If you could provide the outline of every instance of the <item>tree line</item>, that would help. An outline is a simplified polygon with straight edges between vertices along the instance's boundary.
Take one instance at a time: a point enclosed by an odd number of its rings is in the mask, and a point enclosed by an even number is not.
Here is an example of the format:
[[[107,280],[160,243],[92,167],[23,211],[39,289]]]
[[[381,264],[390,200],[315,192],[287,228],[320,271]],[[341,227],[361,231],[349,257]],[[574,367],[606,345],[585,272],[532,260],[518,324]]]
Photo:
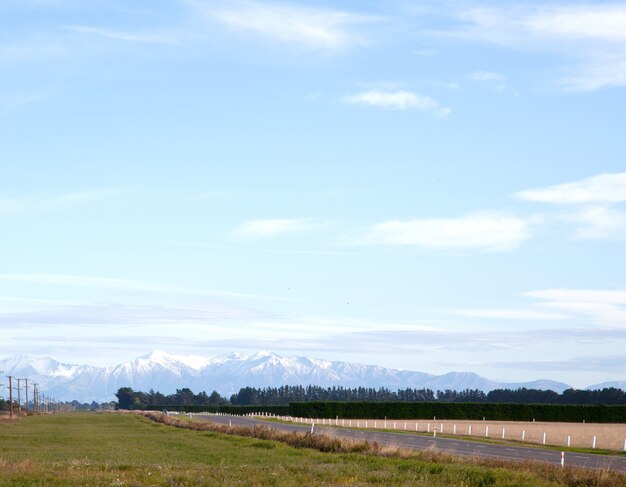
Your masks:
[[[118,409],[145,409],[152,406],[184,406],[188,405],[215,406],[225,405],[229,402],[224,398],[215,390],[210,395],[203,391],[195,395],[189,388],[177,389],[175,394],[165,395],[152,389],[148,392],[135,391],[129,387],[124,387],[119,389],[115,396],[118,398]]]
[[[459,391],[447,389],[434,391],[427,388],[418,389],[408,388],[395,391],[382,387],[377,389],[361,387],[355,388],[308,386],[282,386],[278,387],[255,388],[249,387],[242,388],[238,393],[231,396],[230,402],[234,405],[281,405],[296,402],[330,401],[337,402],[439,402],[486,403],[547,404],[572,404],[591,405],[595,404],[616,405],[626,404],[626,392],[621,389],[609,388],[598,390],[567,389],[560,394],[554,391],[522,388],[516,389],[497,389],[486,393],[477,389],[467,389]]]
[[[210,395],[203,391],[195,395],[189,388],[177,389],[176,393],[167,395],[151,390],[147,392],[135,391],[129,387],[120,388],[116,394],[119,409],[144,409],[159,406],[165,407],[182,406],[221,406],[225,405],[242,406],[254,405],[261,406],[274,406],[300,402],[416,402],[497,403],[528,404],[622,405],[626,404],[626,394],[623,390],[615,388],[605,388],[601,390],[592,390],[568,389],[559,394],[553,391],[521,388],[517,389],[498,389],[485,393],[477,389],[467,389],[460,391],[405,388],[394,391],[387,388],[344,387],[298,386],[281,386],[260,388],[244,387],[227,399],[214,390]]]

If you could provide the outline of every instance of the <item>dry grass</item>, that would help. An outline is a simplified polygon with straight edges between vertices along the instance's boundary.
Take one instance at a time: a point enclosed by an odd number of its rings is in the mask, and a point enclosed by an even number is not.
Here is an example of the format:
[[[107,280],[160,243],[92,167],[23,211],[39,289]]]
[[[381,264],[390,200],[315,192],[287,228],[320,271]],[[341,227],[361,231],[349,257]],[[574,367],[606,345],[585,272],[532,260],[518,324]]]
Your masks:
[[[468,436],[480,438],[503,439],[503,432],[505,440],[521,441],[524,433],[524,443],[543,444],[543,433],[546,432],[546,445],[563,447],[567,447],[567,440],[569,435],[571,447],[589,449],[593,448],[593,437],[596,437],[595,449],[623,452],[626,439],[626,424],[572,423],[532,422],[474,421],[452,420],[351,420],[345,419],[342,423],[346,426],[366,428],[391,429],[405,431],[433,432],[436,427],[438,434]],[[317,423],[335,425],[335,420],[313,420]],[[338,425],[342,425],[341,419]]]
[[[563,468],[549,464],[531,461],[520,462],[480,457],[460,457],[440,451],[433,447],[419,452],[392,446],[382,446],[375,442],[359,441],[336,438],[329,430],[313,435],[307,433],[285,432],[263,426],[247,427],[229,426],[208,422],[180,420],[161,413],[150,412],[142,414],[152,420],[171,426],[199,431],[209,431],[281,442],[297,448],[309,448],[323,452],[356,453],[370,456],[400,459],[414,459],[435,465],[460,465],[470,468],[486,468],[500,470],[509,470],[534,475],[543,481],[569,487],[626,487],[626,475],[608,470],[588,470],[570,466]],[[483,485],[492,485],[489,482]]]
[[[140,414],[154,421],[171,426],[199,431],[208,431],[274,441],[278,441],[297,448],[311,448],[323,452],[348,453],[366,453],[373,454],[382,452],[382,448],[375,442],[371,443],[364,441],[359,441],[340,439],[331,435],[319,434],[311,435],[310,433],[304,434],[296,432],[286,432],[264,426],[247,427],[222,425],[203,421],[187,421],[174,418],[160,412],[145,412]]]

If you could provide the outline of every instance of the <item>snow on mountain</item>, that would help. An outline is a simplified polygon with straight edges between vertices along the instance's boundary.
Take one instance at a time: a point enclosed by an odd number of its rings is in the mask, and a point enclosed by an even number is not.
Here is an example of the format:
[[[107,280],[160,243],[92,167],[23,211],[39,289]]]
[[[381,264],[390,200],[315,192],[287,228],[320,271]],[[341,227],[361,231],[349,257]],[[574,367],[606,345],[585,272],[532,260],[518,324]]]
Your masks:
[[[622,381],[610,381],[592,385],[587,387],[586,389],[591,390],[600,390],[606,388],[615,388],[619,389],[626,390],[626,380]]]
[[[84,365],[64,364],[50,358],[38,358],[25,355],[18,355],[0,360],[0,370],[4,370],[5,374],[38,382],[42,391],[59,400],[78,400],[83,402],[116,400],[114,395],[120,387],[130,387],[136,390],[148,391],[152,389],[167,394],[186,387],[196,392],[204,390],[208,393],[215,390],[227,396],[246,386],[260,387],[288,385],[305,385],[388,388],[394,390],[401,388],[429,388],[433,390],[452,390],[479,389],[486,392],[498,388],[529,388],[551,389],[559,393],[570,386],[563,383],[545,380],[521,383],[503,383],[490,380],[470,372],[452,372],[438,376],[421,372],[392,369],[376,366],[292,356],[286,357],[264,351],[248,356],[235,353],[210,358],[193,356],[171,355],[161,351],[155,351],[130,361],[107,367],[95,367]]]

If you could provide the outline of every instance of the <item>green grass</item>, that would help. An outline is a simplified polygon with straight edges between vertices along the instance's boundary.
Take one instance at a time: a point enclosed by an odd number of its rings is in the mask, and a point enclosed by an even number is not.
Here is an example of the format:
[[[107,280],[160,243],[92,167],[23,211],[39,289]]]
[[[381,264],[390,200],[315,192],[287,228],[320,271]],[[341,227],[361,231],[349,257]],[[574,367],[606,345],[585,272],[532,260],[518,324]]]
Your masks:
[[[211,431],[197,431],[164,425],[135,414],[75,413],[24,418],[13,424],[0,423],[0,485],[5,486],[132,486],[155,485],[182,486],[272,486],[346,485],[483,486],[586,486],[622,486],[626,477],[607,472],[592,473],[570,469],[561,470],[546,466],[524,465],[511,469],[495,464],[491,466],[457,461],[449,457],[429,453],[411,458],[402,458],[350,453],[324,453],[311,449],[291,447],[279,442],[223,434]]]

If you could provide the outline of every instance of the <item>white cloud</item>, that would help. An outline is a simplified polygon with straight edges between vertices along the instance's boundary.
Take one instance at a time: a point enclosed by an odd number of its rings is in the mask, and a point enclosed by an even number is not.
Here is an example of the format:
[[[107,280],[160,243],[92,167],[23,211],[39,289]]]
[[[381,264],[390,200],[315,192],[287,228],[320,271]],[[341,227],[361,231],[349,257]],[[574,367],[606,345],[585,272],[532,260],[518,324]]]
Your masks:
[[[351,27],[355,25],[372,21],[376,19],[338,10],[295,6],[290,4],[243,1],[208,3],[196,1],[188,1],[188,3],[209,17],[233,29],[247,32],[279,42],[299,45],[306,48],[336,51],[367,43],[364,39],[355,33]]]
[[[66,26],[67,30],[83,34],[93,35],[119,41],[143,43],[170,44],[177,44],[179,41],[178,36],[162,33],[132,33],[97,27],[80,25]]]
[[[319,226],[319,224],[310,219],[302,218],[294,219],[267,219],[247,221],[242,224],[235,230],[234,235],[243,238],[272,238],[276,236],[313,230]]]
[[[607,206],[590,206],[577,213],[564,218],[577,224],[576,236],[585,239],[594,239],[614,237],[621,238],[626,237],[626,213]]]
[[[438,102],[431,97],[403,90],[396,91],[366,91],[344,97],[344,101],[351,104],[355,104],[387,109],[400,110],[408,110],[429,111],[440,117],[446,117],[451,112],[450,108],[441,106]]]
[[[503,75],[496,72],[479,70],[468,74],[467,76],[470,80],[485,84],[485,85],[489,86],[495,90],[501,92],[508,92],[517,96],[519,93],[509,85],[506,81],[507,78]]]
[[[525,309],[459,309],[452,312],[466,317],[478,318],[516,320],[562,320],[567,318],[565,315],[558,313]]]
[[[626,305],[626,290],[587,289],[577,289],[556,288],[552,289],[535,290],[524,293],[525,296],[551,301],[581,303],[598,303],[622,305]]]
[[[38,285],[82,287],[130,292],[141,292],[197,296],[216,296],[273,299],[266,296],[193,288],[140,280],[125,279],[61,274],[0,274],[0,281],[11,282],[20,282]]]
[[[612,206],[626,201],[626,173],[611,173],[598,175],[573,182],[519,192],[513,195],[522,200],[565,205],[579,205],[580,209],[560,216],[558,218],[576,226],[576,237],[586,239],[594,239],[615,237],[620,238],[626,237],[626,212],[617,209]]]
[[[466,24],[460,29],[447,33],[456,36],[515,46],[545,44],[546,40],[599,42],[620,44],[626,41],[626,6],[614,4],[586,4],[588,5],[554,7],[517,5],[513,7],[492,8],[484,7],[467,9],[458,13],[458,17]],[[547,45],[551,49],[563,49],[564,45]]]
[[[523,191],[514,195],[522,200],[560,204],[587,203],[617,203],[626,201],[626,173],[622,173],[602,174],[584,179],[579,181]]]
[[[564,38],[591,40],[599,40],[611,42],[626,42],[626,6],[617,4],[590,4],[578,6],[570,6],[546,9],[526,19],[525,24],[532,31],[540,34]]]
[[[585,316],[593,322],[605,326],[613,326],[622,327],[626,326],[626,291],[622,290],[592,289],[557,289],[532,290],[523,294],[527,296],[543,300],[541,305],[549,308]]]
[[[487,71],[475,71],[468,74],[468,78],[472,80],[478,81],[501,82],[505,80],[505,77],[499,73]]]
[[[622,56],[598,56],[596,60],[590,62],[576,74],[564,77],[560,80],[560,84],[564,86],[568,91],[595,91],[604,88],[610,88],[626,86],[626,53]]]
[[[626,85],[626,6],[617,4],[589,4],[554,7],[520,5],[513,7],[491,8],[472,8],[459,13],[459,18],[465,24],[461,27],[444,33],[455,37],[498,44],[510,47],[543,51],[560,52],[566,55],[580,60],[581,64],[578,68],[569,68],[573,73],[557,81],[568,90],[587,91]]]
[[[455,218],[431,219],[418,219],[402,221],[389,221],[376,224],[369,230],[361,242],[366,244],[415,246],[437,249],[478,249],[488,251],[502,251],[511,250],[530,237],[530,220],[502,214],[477,213]]]
[[[0,313],[0,329],[3,325],[18,326],[22,328],[29,326],[44,326],[49,328],[57,326],[71,327],[100,326],[114,327],[118,326],[131,327],[138,327],[142,325],[150,325],[169,324],[178,327],[192,325],[202,326],[219,325],[229,321],[235,321],[239,325],[272,316],[254,309],[238,306],[231,306],[218,302],[204,303],[200,306],[169,306],[158,304],[146,304],[134,305],[114,303],[110,304],[78,304],[73,306],[37,307],[15,311],[3,309]]]

